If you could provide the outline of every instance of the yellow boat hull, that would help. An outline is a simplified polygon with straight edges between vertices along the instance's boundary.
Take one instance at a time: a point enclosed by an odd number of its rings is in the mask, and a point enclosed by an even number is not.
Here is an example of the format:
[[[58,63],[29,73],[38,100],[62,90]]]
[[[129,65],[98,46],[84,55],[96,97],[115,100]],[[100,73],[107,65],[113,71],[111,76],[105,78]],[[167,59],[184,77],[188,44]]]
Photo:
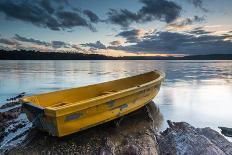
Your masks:
[[[161,84],[164,78],[164,74],[158,71],[151,72],[131,77],[121,79],[98,84],[52,92],[25,97],[22,99],[23,103],[23,108],[29,120],[33,122],[38,128],[47,132],[54,136],[60,137],[89,128],[114,119],[136,110],[148,103],[157,95]]]

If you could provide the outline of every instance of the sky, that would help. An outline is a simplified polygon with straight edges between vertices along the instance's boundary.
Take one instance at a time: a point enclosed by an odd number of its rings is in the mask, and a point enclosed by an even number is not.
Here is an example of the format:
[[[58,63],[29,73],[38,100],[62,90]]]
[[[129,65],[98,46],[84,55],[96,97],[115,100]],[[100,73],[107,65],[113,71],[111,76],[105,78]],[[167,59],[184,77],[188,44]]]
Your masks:
[[[11,50],[17,49],[36,50],[44,52],[70,52],[95,53],[116,56],[131,56],[135,55],[150,56],[177,56],[188,55],[211,54],[232,54],[232,0],[0,0],[0,49]]]

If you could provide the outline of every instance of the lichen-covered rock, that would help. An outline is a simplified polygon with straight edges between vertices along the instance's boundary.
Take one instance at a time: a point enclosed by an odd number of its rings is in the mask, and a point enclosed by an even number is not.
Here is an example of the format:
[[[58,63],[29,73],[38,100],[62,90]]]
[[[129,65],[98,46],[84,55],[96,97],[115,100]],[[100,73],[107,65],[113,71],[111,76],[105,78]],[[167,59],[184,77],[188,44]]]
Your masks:
[[[209,128],[195,128],[187,123],[183,122],[179,122],[175,123],[175,122],[168,121],[169,128],[168,128],[163,132],[159,135],[157,137],[159,152],[162,155],[185,155],[183,154],[190,155],[202,154],[207,155],[231,155],[232,153],[232,143],[231,143],[225,138],[217,132]]]

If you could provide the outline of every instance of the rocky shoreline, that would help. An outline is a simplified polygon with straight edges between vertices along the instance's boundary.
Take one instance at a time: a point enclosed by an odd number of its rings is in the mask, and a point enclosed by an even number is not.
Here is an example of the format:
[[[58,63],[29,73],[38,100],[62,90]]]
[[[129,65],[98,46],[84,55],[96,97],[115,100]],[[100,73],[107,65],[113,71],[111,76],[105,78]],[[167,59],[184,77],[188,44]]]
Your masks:
[[[232,154],[232,143],[219,133],[209,128],[195,128],[187,123],[185,122],[174,122],[168,121],[169,127],[164,131],[158,134],[158,130],[163,121],[162,115],[153,102],[150,103],[146,106],[134,112],[115,120],[71,135],[60,138],[50,136],[46,133],[34,129],[21,110],[21,106],[16,103],[18,101],[12,101],[12,102],[1,107],[0,118],[0,140],[1,146],[0,153],[5,154],[83,154],[116,155],[121,154],[140,155],[155,155],[159,154],[164,155],[168,154],[172,155],[181,154],[227,154]],[[3,110],[7,108],[10,110]]]
[[[195,128],[189,124],[185,122],[174,122],[168,121],[169,128],[157,135],[157,140],[159,151],[159,153],[163,155],[172,154],[185,154],[194,155],[198,154],[211,155],[231,155],[232,153],[232,143],[230,142],[223,136],[216,131],[208,127],[204,128]]]

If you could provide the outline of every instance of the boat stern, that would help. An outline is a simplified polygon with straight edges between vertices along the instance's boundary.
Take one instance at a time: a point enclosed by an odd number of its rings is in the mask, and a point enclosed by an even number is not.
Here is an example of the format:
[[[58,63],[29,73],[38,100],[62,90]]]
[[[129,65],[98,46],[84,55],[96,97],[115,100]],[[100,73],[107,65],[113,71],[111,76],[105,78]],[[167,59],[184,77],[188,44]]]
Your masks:
[[[50,132],[48,133],[54,136],[57,136],[58,132],[57,131],[56,123],[56,119],[49,117],[44,114],[44,108],[37,106],[29,102],[27,103],[23,103],[22,105],[22,109],[25,114],[26,112],[26,115],[29,121],[37,128],[43,131]]]

